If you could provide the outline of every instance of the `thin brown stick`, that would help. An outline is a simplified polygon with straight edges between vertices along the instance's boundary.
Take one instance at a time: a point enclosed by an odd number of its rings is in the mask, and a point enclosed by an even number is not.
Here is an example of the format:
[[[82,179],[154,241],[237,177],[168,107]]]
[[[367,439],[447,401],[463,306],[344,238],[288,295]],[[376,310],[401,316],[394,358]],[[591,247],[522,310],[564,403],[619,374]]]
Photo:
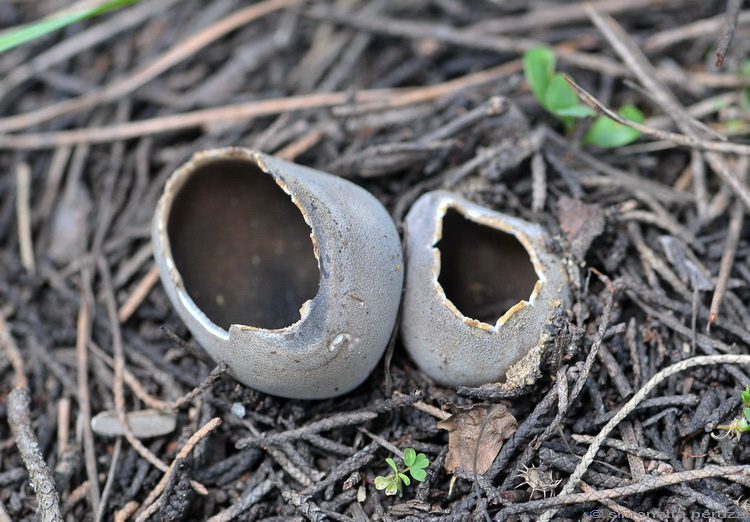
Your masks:
[[[662,370],[652,377],[617,413],[601,430],[589,447],[561,492],[560,497],[571,496],[581,478],[593,461],[596,454],[606,438],[618,424],[630,414],[648,395],[659,383],[673,375],[691,368],[699,366],[726,364],[741,364],[750,365],[750,355],[712,355],[694,357],[672,365]],[[719,476],[741,473],[743,471],[729,468],[744,468],[745,473],[750,467],[744,466],[727,466],[719,468],[727,472]],[[545,511],[540,518],[540,522],[548,522],[554,515],[556,510]],[[639,489],[616,488],[618,490],[627,490],[627,493],[619,493],[615,496],[637,493]],[[668,482],[672,484],[685,481],[684,477],[676,482]],[[705,471],[711,468],[691,472]],[[611,495],[603,498],[614,498]],[[671,478],[676,474],[666,476]]]
[[[100,258],[98,262],[104,288],[105,302],[112,328],[112,343],[114,355],[114,368],[113,391],[115,407],[118,420],[122,427],[123,434],[134,449],[146,460],[155,467],[164,472],[168,471],[168,466],[148,449],[134,434],[128,423],[125,406],[124,383],[125,359],[120,326],[117,316],[115,298],[109,268],[104,259]],[[191,480],[191,484],[200,494],[207,494],[205,487],[196,481]]]
[[[36,269],[35,264],[33,243],[31,227],[30,205],[31,187],[31,170],[27,162],[22,162],[18,164],[16,171],[16,207],[19,243],[21,259],[24,268],[31,274],[35,274]]]
[[[45,176],[44,187],[41,197],[35,209],[36,219],[46,222],[51,214],[58,197],[62,194],[60,188],[73,148],[71,147],[59,147],[54,152]]]
[[[698,20],[688,24],[668,29],[655,33],[643,41],[643,48],[651,53],[656,53],[669,46],[674,45],[687,40],[697,40],[704,37],[716,34],[724,24],[726,19],[725,14],[721,14],[710,18]],[[747,24],[750,20],[750,11],[742,11],[739,15],[739,24]]]
[[[142,511],[136,518],[136,522],[145,522],[160,506],[157,500],[164,490],[179,461],[186,458],[199,442],[209,434],[214,429],[219,426],[222,422],[220,418],[213,418],[192,435],[178,453],[156,487],[150,492],[143,504],[145,507]]]
[[[95,522],[101,522],[105,517],[107,503],[112,493],[116,478],[117,467],[120,457],[122,446],[122,437],[117,437],[112,453],[110,467],[102,494],[102,498],[100,504],[98,512],[96,513]]]
[[[88,479],[74,489],[67,495],[62,508],[64,513],[69,513],[73,506],[79,502],[83,501],[89,493],[90,485]]]
[[[227,371],[227,367],[225,363],[219,363],[212,371],[198,386],[176,400],[168,401],[161,400],[148,393],[143,385],[133,373],[126,367],[123,374],[124,381],[131,389],[135,395],[139,399],[149,408],[161,410],[177,410],[189,403],[196,397],[208,389]],[[115,364],[114,359],[94,344],[90,344],[90,348],[95,355],[101,359],[109,366],[114,369]]]
[[[70,113],[94,106],[101,103],[122,98],[173,66],[192,56],[198,51],[228,33],[250,22],[280,9],[299,3],[304,0],[266,0],[258,4],[255,4],[238,11],[208,27],[184,41],[171,47],[166,53],[128,77],[115,79],[106,87],[100,90],[23,114],[6,118],[0,119],[0,133],[10,132],[30,127]]]
[[[44,522],[62,522],[63,518],[60,512],[59,499],[52,473],[44,459],[37,439],[31,425],[29,404],[32,402],[28,389],[24,387],[15,387],[7,397],[7,415],[9,424],[25,466],[29,473],[29,479],[36,495],[40,519]]]
[[[28,388],[28,382],[26,377],[23,359],[20,351],[9,329],[3,313],[0,310],[0,342],[9,360],[14,371],[15,386],[19,388]]]
[[[700,219],[705,220],[708,213],[708,205],[709,201],[708,192],[706,185],[706,170],[705,163],[701,154],[697,151],[693,150],[691,153],[691,169],[693,189],[696,197],[696,209]]]
[[[116,511],[113,518],[114,522],[125,522],[136,512],[139,507],[139,503],[137,501],[131,500],[124,505],[120,510]]]
[[[499,66],[435,85],[418,88],[384,89],[364,90],[353,95],[349,92],[320,93],[255,101],[242,104],[230,105],[104,127],[80,129],[56,132],[0,136],[0,149],[45,149],[67,144],[103,143],[179,130],[183,130],[221,122],[247,121],[261,116],[312,109],[331,107],[350,103],[353,98],[358,103],[378,103],[373,107],[366,107],[371,110],[380,110],[427,102],[466,88],[479,86],[520,71],[523,67],[519,59]]]
[[[66,34],[63,40],[38,55],[10,70],[0,81],[0,92],[7,93],[39,72],[46,71],[52,66],[73,56],[82,55],[87,50],[102,42],[114,38],[119,34],[128,29],[142,23],[159,12],[167,9],[181,0],[155,0],[150,2],[142,1],[123,10],[103,21],[83,31],[72,35]]]
[[[629,464],[631,476],[634,480],[640,480],[646,473],[645,465],[642,458],[638,455],[634,454],[627,454],[627,459]],[[632,422],[628,420],[623,420],[620,426],[619,430],[624,442],[633,445],[637,445],[638,442]]]
[[[300,138],[299,140],[289,144],[275,154],[275,156],[288,161],[293,161],[296,157],[305,152],[317,144],[324,137],[324,133],[320,129],[315,129]]]
[[[563,150],[567,156],[580,161],[603,174],[603,176],[584,178],[582,184],[595,184],[599,182],[622,187],[637,195],[639,199],[644,200],[654,209],[657,200],[665,202],[671,202],[688,203],[693,201],[693,197],[689,194],[676,191],[670,187],[636,174],[615,168],[608,163],[600,160],[592,155],[570,146],[569,142],[557,133],[547,129],[544,137],[549,141],[554,143]],[[668,214],[665,209],[664,215]]]
[[[126,322],[145,299],[159,278],[158,271],[154,265],[147,273],[138,284],[122,305],[118,311],[118,319],[121,324]]]
[[[591,4],[586,4],[585,8],[591,20],[607,40],[617,54],[633,73],[644,88],[647,95],[654,99],[685,134],[695,138],[700,137],[695,135],[697,129],[704,133],[712,132],[703,124],[689,115],[679,102],[673,92],[669,90],[658,76],[658,72],[627,32],[611,16],[599,14]]]
[[[611,447],[623,452],[646,459],[655,460],[662,460],[666,461],[670,459],[670,454],[652,449],[629,444],[621,440],[612,438],[606,438],[602,443],[603,446]],[[594,436],[573,434],[570,436],[574,441],[589,444],[596,438]]]
[[[615,288],[609,278],[594,269],[592,269],[607,287],[608,291],[600,322],[595,339],[582,365],[578,378],[569,394],[561,392],[558,395],[558,410],[554,419],[545,429],[528,447],[537,450],[558,429],[568,409],[578,398],[587,380],[597,356],[610,321],[614,304]],[[566,379],[562,367],[558,372],[558,379]]]
[[[249,488],[242,495],[240,499],[229,507],[221,511],[207,520],[206,522],[230,522],[235,520],[239,520],[241,515],[246,511],[257,504],[258,501],[272,490],[274,486],[274,480],[270,478],[263,481],[255,487]],[[247,519],[252,520],[256,518],[248,516]],[[364,519],[367,519],[365,515]]]
[[[97,513],[100,499],[100,493],[98,479],[97,461],[93,433],[91,429],[91,407],[89,383],[89,364],[87,347],[89,343],[91,332],[91,318],[93,303],[93,298],[90,286],[91,280],[90,268],[86,262],[81,270],[82,287],[81,294],[81,302],[78,313],[76,336],[77,378],[77,398],[79,405],[82,426],[85,467],[90,485],[88,494],[92,512]]]
[[[111,280],[107,265],[102,261],[100,265],[100,271],[105,289],[105,301],[113,329],[113,336],[112,343],[114,354],[114,369],[113,390],[115,409],[125,437],[134,449],[146,460],[161,471],[165,471],[169,468],[136,438],[131,429],[127,420],[125,405],[123,378],[125,363],[124,353],[122,345],[121,333],[114,309],[114,298],[111,291]]]
[[[590,4],[586,4],[586,9],[592,21],[601,31],[618,54],[653,98],[675,122],[679,129],[688,136],[690,141],[696,142],[692,147],[706,151],[705,158],[717,175],[736,192],[750,210],[750,186],[731,170],[724,159],[716,152],[727,152],[745,155],[750,148],[730,143],[716,143],[702,139],[707,135],[711,135],[711,131],[703,124],[691,117],[672,92],[659,80],[655,69],[625,30],[611,16],[598,14]]]
[[[736,28],[740,10],[742,5],[742,0],[729,0],[727,4],[725,19],[718,45],[717,46],[715,67],[720,67],[723,65],[726,53],[732,41]]]
[[[718,319],[721,303],[726,292],[729,278],[733,265],[739,242],[739,239],[744,220],[745,208],[738,200],[732,208],[725,247],[722,256],[715,290],[712,298],[706,330],[709,331],[713,323]]]
[[[526,13],[515,16],[504,16],[481,21],[471,26],[472,30],[488,33],[511,33],[524,32],[534,28],[544,27],[549,28],[586,20],[587,15],[583,7],[583,1],[569,4],[556,4],[553,9],[549,9],[545,4],[541,4],[535,9],[531,9]],[[654,0],[597,0],[595,5],[599,12],[617,14],[645,9],[650,9],[654,7]],[[670,4],[681,4],[683,0],[669,0],[658,3],[661,7],[666,7]]]
[[[497,519],[504,520],[501,515],[506,517],[511,514],[553,508],[553,511],[546,511],[538,520],[550,520],[543,516],[549,512],[555,512],[558,507],[567,505],[580,504],[588,502],[600,502],[604,500],[642,493],[669,486],[695,480],[701,480],[713,477],[725,477],[736,474],[747,475],[750,471],[750,465],[737,465],[735,466],[708,466],[702,469],[679,472],[654,477],[649,475],[643,480],[636,483],[621,487],[585,493],[572,494],[562,493],[556,497],[513,505],[501,511]]]
[[[422,401],[419,401],[412,404],[411,407],[418,410],[428,414],[440,420],[445,420],[451,417],[451,414],[434,406],[427,404]],[[394,392],[396,395],[402,395],[398,392]]]
[[[470,30],[466,30],[446,25],[362,13],[360,9],[347,11],[331,8],[321,4],[306,12],[306,15],[323,20],[347,25],[364,31],[402,38],[422,38],[427,36],[454,45],[500,52],[521,53],[527,49],[543,43],[529,38],[510,37],[485,34]]]
[[[58,418],[57,441],[57,455],[59,459],[69,447],[71,404],[71,399],[68,397],[61,397],[58,402]]]
[[[717,142],[657,129],[624,118],[603,104],[579,85],[568,75],[564,74],[565,79],[584,103],[598,112],[624,125],[661,140],[669,141],[682,146],[707,151],[745,155],[750,155],[750,146],[723,141]]]

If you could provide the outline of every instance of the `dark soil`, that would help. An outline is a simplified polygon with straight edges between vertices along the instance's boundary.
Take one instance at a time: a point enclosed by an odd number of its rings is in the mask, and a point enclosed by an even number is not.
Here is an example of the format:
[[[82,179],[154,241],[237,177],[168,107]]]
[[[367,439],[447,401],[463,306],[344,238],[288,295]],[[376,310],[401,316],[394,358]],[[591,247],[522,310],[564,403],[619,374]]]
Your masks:
[[[724,2],[617,0],[595,2],[600,13],[611,12],[625,38],[605,18],[597,28],[578,2],[459,0],[287,2],[268,0],[253,18],[245,1],[146,0],[0,54],[0,492],[0,520],[35,520],[39,501],[43,520],[56,520],[52,480],[37,463],[24,464],[19,448],[34,449],[33,436],[51,471],[64,520],[319,520],[511,520],[625,518],[643,520],[749,519],[750,455],[745,439],[715,428],[742,416],[740,393],[750,382],[749,361],[736,358],[682,369],[636,396],[658,371],[697,356],[747,353],[750,340],[750,238],[746,222],[748,147],[729,153],[705,152],[726,135],[737,145],[747,142],[747,96],[748,12],[743,12],[721,68],[714,64],[726,23]],[[399,224],[418,195],[437,188],[454,191],[484,206],[538,223],[554,238],[547,246],[567,261],[574,304],[555,324],[554,340],[536,384],[510,393],[496,386],[456,389],[438,386],[416,367],[397,340],[367,382],[342,397],[319,401],[281,399],[249,389],[206,363],[154,276],[149,223],[167,177],[196,151],[232,145],[254,148],[350,179],[375,194]],[[542,44],[555,48],[560,69],[607,106],[638,105],[652,128],[693,136],[688,148],[654,135],[613,151],[581,146],[587,122],[568,132],[538,104],[524,80],[520,59],[525,49]],[[449,402],[458,407],[499,402],[519,424],[483,476],[471,467],[445,472],[449,432],[436,427]],[[130,411],[174,406],[178,425],[172,433],[136,445],[91,433],[90,417],[118,406]],[[395,456],[391,446],[425,453],[431,462],[427,479],[392,497],[374,489],[374,477],[389,472],[384,458]],[[0,26],[9,27],[39,19],[68,3],[61,0],[0,2]],[[634,397],[635,410],[616,424],[575,489],[562,491],[597,434]],[[614,50],[613,41],[632,41],[651,64],[641,64]],[[189,438],[215,417],[222,422],[177,459]],[[657,77],[674,96],[671,104],[653,82]],[[247,19],[221,34],[218,22]],[[207,39],[200,45],[191,37],[206,29]],[[712,130],[692,123],[683,107]],[[198,393],[173,403],[208,379]]]

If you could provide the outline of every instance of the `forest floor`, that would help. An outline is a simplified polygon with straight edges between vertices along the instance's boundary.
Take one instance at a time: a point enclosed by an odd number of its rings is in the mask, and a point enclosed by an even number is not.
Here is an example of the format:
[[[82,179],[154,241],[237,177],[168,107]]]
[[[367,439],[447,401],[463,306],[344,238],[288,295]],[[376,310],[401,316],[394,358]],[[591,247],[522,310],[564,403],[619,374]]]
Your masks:
[[[592,520],[616,517],[635,520],[750,519],[750,445],[717,427],[743,417],[741,391],[750,384],[750,243],[745,215],[750,207],[748,125],[750,113],[750,11],[740,11],[740,1],[666,0],[599,0],[588,10],[583,2],[461,0],[333,0],[329,1],[145,0],[0,54],[0,520],[32,521],[38,506],[44,520],[185,520]],[[317,401],[282,399],[250,389],[196,356],[195,342],[169,302],[154,266],[150,222],[167,178],[196,151],[233,145],[256,149],[349,179],[376,195],[400,227],[412,203],[427,190],[448,189],[488,208],[538,223],[554,238],[549,245],[568,266],[572,300],[535,384],[511,391],[498,386],[453,388],[437,385],[411,361],[398,337],[365,383],[341,397]],[[554,50],[558,67],[606,107],[638,106],[650,131],[629,145],[604,149],[582,143],[591,117],[567,128],[542,108],[524,78],[522,54],[539,45]],[[105,411],[156,410],[176,427],[156,438],[108,437],[91,430],[91,418]],[[426,479],[387,497],[373,482],[408,447],[430,460]],[[0,2],[0,28],[26,24],[65,7],[64,0]],[[492,422],[498,411],[515,418],[516,428],[494,429]],[[455,431],[437,427],[446,418]]]

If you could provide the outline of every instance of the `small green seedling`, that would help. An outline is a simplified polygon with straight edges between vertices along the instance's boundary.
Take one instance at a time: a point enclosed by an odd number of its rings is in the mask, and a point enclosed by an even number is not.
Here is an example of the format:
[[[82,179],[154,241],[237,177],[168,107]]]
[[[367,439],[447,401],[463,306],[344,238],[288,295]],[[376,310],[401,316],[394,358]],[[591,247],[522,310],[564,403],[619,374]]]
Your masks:
[[[743,111],[747,111],[750,107],[750,89],[744,87],[740,92],[740,107]],[[739,74],[745,77],[750,76],[750,60],[741,60],[739,68]]]
[[[596,112],[580,102],[575,92],[565,79],[563,74],[555,71],[556,64],[554,52],[544,47],[535,47],[525,51],[523,60],[525,76],[532,91],[545,109],[562,122],[567,130],[573,129],[578,119],[596,116]],[[610,148],[625,145],[640,137],[640,132],[617,122],[605,116],[598,116],[582,140],[584,144]],[[631,105],[624,105],[618,112],[622,117],[643,124],[644,117],[640,110]]]
[[[715,429],[726,430],[726,434],[716,438],[740,438],[741,434],[750,430],[750,386],[747,386],[745,390],[741,392],[741,396],[743,403],[743,416],[734,420],[728,425],[717,425]]]
[[[392,468],[394,472],[386,477],[382,476],[377,476],[374,480],[375,487],[379,490],[385,490],[386,495],[402,494],[403,484],[409,486],[411,482],[406,473],[408,472],[414,480],[423,481],[426,477],[426,469],[429,464],[428,458],[422,453],[416,454],[415,450],[411,448],[405,448],[403,457],[405,466],[404,470],[399,470],[395,462],[392,458],[386,458],[386,462]]]
[[[90,18],[114,9],[138,2],[139,0],[112,0],[93,6],[31,24],[20,28],[0,37],[0,52],[6,51],[27,42],[38,38],[77,22]]]

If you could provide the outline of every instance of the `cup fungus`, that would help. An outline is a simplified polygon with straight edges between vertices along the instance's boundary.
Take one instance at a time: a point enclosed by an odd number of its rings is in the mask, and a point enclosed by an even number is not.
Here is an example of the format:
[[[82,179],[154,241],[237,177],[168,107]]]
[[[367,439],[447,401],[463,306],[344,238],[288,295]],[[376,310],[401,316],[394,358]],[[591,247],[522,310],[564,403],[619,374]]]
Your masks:
[[[166,293],[191,333],[212,359],[228,363],[231,375],[252,388],[283,397],[318,399],[344,394],[363,382],[379,360],[389,340],[398,311],[403,279],[401,244],[394,223],[385,208],[368,191],[340,178],[239,147],[201,151],[171,176],[156,209],[152,230],[155,258]]]
[[[452,386],[478,386],[494,382],[507,389],[531,384],[538,374],[544,347],[549,339],[548,325],[559,309],[569,307],[570,298],[566,274],[560,260],[545,249],[546,234],[537,225],[481,207],[451,193],[436,190],[419,198],[407,215],[405,222],[405,246],[407,261],[406,285],[401,324],[402,338],[409,353],[422,370],[440,384]]]

